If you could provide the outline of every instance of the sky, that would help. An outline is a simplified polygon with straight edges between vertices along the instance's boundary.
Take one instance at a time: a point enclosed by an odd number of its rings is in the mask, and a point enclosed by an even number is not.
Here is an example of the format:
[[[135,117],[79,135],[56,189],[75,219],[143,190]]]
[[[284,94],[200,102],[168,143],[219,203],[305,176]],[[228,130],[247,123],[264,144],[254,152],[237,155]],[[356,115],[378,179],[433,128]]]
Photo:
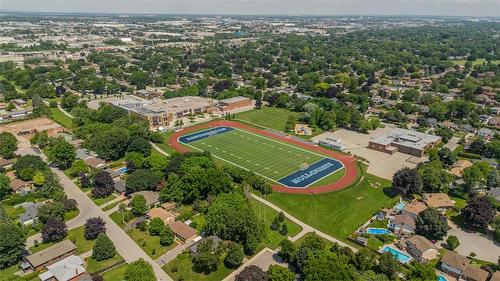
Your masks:
[[[500,0],[0,0],[0,11],[32,12],[78,12],[101,13],[145,13],[168,14],[207,14],[226,15],[230,14],[249,15],[434,15],[457,16],[489,16],[500,17]]]

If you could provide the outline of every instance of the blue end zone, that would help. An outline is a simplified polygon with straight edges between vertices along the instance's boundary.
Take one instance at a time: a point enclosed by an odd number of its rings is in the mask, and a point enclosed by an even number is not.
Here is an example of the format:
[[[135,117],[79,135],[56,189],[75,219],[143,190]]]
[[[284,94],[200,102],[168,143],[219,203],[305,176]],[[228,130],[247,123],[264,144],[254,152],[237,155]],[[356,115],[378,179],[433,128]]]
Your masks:
[[[194,133],[186,135],[179,137],[179,142],[184,143],[188,143],[196,141],[207,138],[211,136],[227,132],[234,130],[234,128],[228,127],[217,127],[215,128],[209,129]]]
[[[305,170],[300,170],[289,175],[277,181],[288,187],[300,188],[304,188],[328,175],[342,168],[343,167],[342,163],[336,160],[329,158],[325,158],[311,165]]]

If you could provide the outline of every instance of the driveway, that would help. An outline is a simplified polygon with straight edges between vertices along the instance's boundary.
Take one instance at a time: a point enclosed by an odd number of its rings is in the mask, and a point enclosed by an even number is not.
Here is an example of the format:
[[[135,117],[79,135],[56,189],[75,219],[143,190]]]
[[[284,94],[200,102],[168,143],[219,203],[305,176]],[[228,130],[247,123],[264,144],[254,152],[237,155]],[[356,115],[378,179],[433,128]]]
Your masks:
[[[500,244],[494,242],[493,238],[491,236],[486,236],[482,234],[470,232],[467,232],[457,227],[458,228],[453,228],[448,231],[448,235],[453,235],[457,237],[460,243],[459,247],[455,251],[463,255],[468,256],[472,252],[476,253],[476,258],[482,260],[488,261],[493,263],[497,263],[500,256]],[[446,238],[443,240],[446,241]]]
[[[223,281],[231,281],[235,280],[235,276],[241,272],[245,268],[252,265],[256,265],[264,271],[267,271],[271,265],[275,265],[279,264],[285,267],[289,266],[281,260],[278,256],[277,252],[268,248],[265,248],[256,255],[246,262],[241,266],[230,274],[230,275],[223,279]]]

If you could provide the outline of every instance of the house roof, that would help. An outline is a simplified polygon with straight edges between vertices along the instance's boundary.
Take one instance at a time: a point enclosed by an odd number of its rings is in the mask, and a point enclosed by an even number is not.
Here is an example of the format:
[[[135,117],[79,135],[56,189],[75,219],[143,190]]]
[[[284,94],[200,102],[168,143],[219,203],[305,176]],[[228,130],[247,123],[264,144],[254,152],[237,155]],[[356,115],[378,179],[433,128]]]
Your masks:
[[[69,240],[63,240],[63,241],[39,252],[35,253],[31,255],[26,258],[31,265],[35,268],[48,262],[69,252],[76,250],[76,246]]]
[[[468,258],[452,251],[447,251],[441,260],[441,262],[445,263],[461,271],[464,271],[467,266],[469,265],[470,261]]]
[[[106,162],[104,160],[97,157],[94,157],[92,156],[84,160],[90,167],[94,168],[98,168],[106,164]]]
[[[420,201],[413,201],[413,202],[406,204],[403,210],[405,210],[405,211],[413,214],[417,214],[417,215],[421,212],[427,209],[427,207],[425,203]]]
[[[31,182],[22,180],[17,177],[13,171],[12,171],[5,174],[9,177],[10,181],[11,190],[16,191],[27,186],[27,185],[31,184]]]
[[[432,249],[435,249],[434,245],[426,238],[422,236],[418,235],[416,235],[407,240],[407,243],[413,245],[416,249],[422,253]]]
[[[414,218],[408,215],[404,214],[400,214],[395,216],[394,223],[396,225],[406,225],[414,229],[416,228],[415,220]]]
[[[171,224],[170,225],[171,230],[175,233],[174,234],[184,240],[196,235],[196,230],[188,225],[184,223],[179,221],[176,221]]]
[[[175,208],[175,203],[173,202],[166,202],[162,204],[161,203],[161,207],[166,210],[169,211],[167,210],[171,210]]]
[[[469,264],[465,269],[462,274],[466,277],[476,281],[486,281],[489,275],[490,274],[486,271],[476,266],[472,265]]]
[[[121,179],[119,179],[115,180],[115,182],[114,189],[119,192],[122,193],[120,192],[125,192],[126,190],[126,184],[125,180]]]
[[[23,207],[25,210],[25,212],[19,216],[19,220],[23,223],[30,220],[35,219],[38,215],[38,210],[42,205],[43,207],[44,203],[37,203],[27,202]]]
[[[135,192],[132,197],[135,197],[136,195],[140,195],[144,196],[147,205],[150,206],[157,203],[159,201],[159,197],[158,193],[151,191],[138,191],[140,192]]]
[[[49,280],[53,277],[59,281],[68,281],[86,272],[83,266],[83,262],[81,258],[75,255],[71,255],[66,258],[47,267],[48,270],[40,275],[40,279],[43,281],[45,280]]]
[[[0,167],[8,166],[16,162],[15,161],[14,159],[6,159],[0,158]]]
[[[424,199],[427,205],[431,207],[437,208],[448,207],[453,207],[455,203],[454,201],[450,199],[448,195],[444,193],[427,193],[425,194],[424,195]]]
[[[494,272],[490,279],[490,281],[500,281],[500,271],[496,271],[495,274]]]
[[[155,218],[159,218],[163,221],[167,221],[172,219],[176,217],[173,214],[162,208],[153,208],[148,211],[148,215],[151,219]]]

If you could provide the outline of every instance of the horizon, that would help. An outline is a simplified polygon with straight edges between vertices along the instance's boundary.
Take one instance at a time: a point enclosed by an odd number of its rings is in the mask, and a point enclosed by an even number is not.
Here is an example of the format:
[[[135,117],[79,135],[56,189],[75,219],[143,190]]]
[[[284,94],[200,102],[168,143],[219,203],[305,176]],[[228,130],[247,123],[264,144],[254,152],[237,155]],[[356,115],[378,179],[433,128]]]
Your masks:
[[[0,4],[0,12],[5,13],[94,14],[157,15],[186,15],[241,16],[431,16],[454,17],[500,17],[500,0],[384,0],[380,1],[368,0],[355,0],[348,3],[338,0],[313,0],[309,1],[299,0],[181,0],[104,0],[100,1],[94,0],[76,0],[72,1],[54,0],[45,0],[42,8],[37,0],[2,0]]]

